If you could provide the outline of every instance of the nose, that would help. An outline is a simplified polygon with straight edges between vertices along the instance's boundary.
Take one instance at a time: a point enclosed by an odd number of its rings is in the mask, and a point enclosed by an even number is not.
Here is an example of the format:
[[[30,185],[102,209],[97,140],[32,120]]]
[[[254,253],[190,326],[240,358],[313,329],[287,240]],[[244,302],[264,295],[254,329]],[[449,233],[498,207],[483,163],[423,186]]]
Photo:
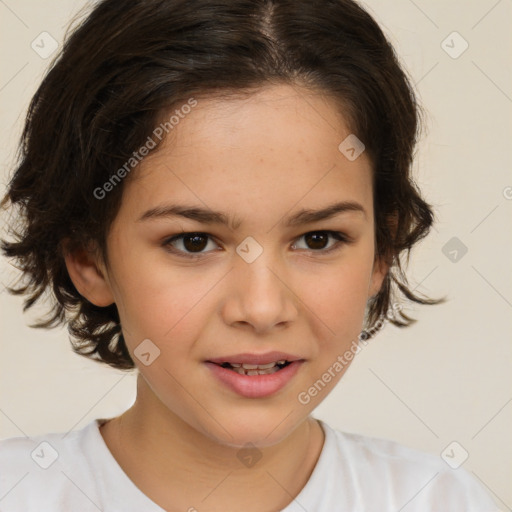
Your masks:
[[[291,279],[291,273],[284,268],[284,263],[279,261],[278,257],[273,257],[270,250],[264,250],[258,258],[250,263],[237,255],[234,262],[234,268],[229,274],[230,284],[227,288],[227,292],[222,311],[224,320],[228,325],[252,329],[255,333],[262,334],[277,328],[284,328],[292,323],[298,316],[298,297],[294,294]]]

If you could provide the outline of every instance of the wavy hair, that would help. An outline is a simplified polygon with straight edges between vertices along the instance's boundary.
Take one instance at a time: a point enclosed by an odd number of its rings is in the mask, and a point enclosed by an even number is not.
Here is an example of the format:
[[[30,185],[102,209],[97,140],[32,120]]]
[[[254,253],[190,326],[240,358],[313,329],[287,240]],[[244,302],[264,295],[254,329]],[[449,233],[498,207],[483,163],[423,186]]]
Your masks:
[[[421,130],[422,110],[417,101],[410,82],[393,49],[377,23],[358,3],[350,0],[202,0],[102,0],[81,20],[68,36],[30,103],[19,147],[17,164],[1,206],[17,210],[9,232],[11,240],[2,239],[3,255],[14,259],[23,279],[8,291],[25,295],[24,311],[49,292],[53,300],[49,313],[31,327],[49,328],[66,323],[74,351],[122,370],[135,367],[125,345],[116,304],[101,308],[84,299],[73,285],[64,262],[63,240],[70,240],[70,250],[95,242],[107,262],[106,237],[122,202],[122,181],[100,201],[94,193],[142,146],[166,113],[190,98],[221,96],[225,98],[250,94],[263,86],[278,84],[299,85],[331,97],[359,139],[363,141],[372,162],[376,254],[391,265],[380,292],[368,301],[365,324],[370,327],[384,316],[401,328],[415,321],[400,308],[392,308],[400,296],[423,305],[444,302],[417,295],[409,288],[400,258],[427,234],[433,222],[432,208],[421,197],[411,175],[414,149]]]

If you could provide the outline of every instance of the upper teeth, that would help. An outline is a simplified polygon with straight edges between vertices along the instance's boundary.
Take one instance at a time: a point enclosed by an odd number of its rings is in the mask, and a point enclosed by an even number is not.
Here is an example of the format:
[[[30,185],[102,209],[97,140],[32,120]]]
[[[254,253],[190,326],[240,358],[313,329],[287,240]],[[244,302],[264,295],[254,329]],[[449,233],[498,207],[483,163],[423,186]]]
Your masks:
[[[267,364],[261,365],[250,364],[242,363],[229,363],[232,367],[237,368],[241,367],[246,370],[262,370],[269,369],[277,365],[282,365],[286,363],[286,360],[279,360],[281,361],[272,362]]]

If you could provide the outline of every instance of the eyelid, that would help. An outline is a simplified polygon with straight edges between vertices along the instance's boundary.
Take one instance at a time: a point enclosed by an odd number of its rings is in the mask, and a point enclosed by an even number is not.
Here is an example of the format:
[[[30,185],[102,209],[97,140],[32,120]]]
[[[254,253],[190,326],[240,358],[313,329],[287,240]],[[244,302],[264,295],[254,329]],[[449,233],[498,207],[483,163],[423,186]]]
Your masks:
[[[204,232],[199,232],[195,231],[191,232],[184,232],[168,237],[163,240],[162,245],[166,251],[184,258],[192,259],[196,259],[201,258],[207,256],[211,253],[217,251],[213,251],[194,253],[185,252],[175,248],[170,243],[182,239],[188,236],[200,236],[205,237],[219,245],[214,236],[208,233]]]
[[[300,250],[315,255],[324,255],[329,254],[338,250],[344,245],[347,245],[353,242],[353,239],[347,235],[343,232],[332,230],[313,230],[305,233],[296,238],[296,241],[299,240],[307,235],[321,233],[329,235],[337,241],[332,246],[327,249],[302,249]],[[294,241],[294,246],[296,243]]]
[[[194,231],[190,232],[183,232],[164,239],[161,245],[169,252],[178,256],[190,259],[196,259],[208,256],[210,253],[218,251],[212,250],[205,252],[191,253],[179,250],[174,248],[170,243],[177,240],[181,240],[188,236],[201,236],[205,237],[219,245],[215,236],[205,232],[199,232]],[[325,255],[340,249],[342,245],[347,245],[353,243],[354,239],[345,233],[340,231],[321,229],[316,230],[311,230],[304,233],[295,238],[293,245],[295,245],[297,241],[309,234],[323,233],[329,235],[337,240],[337,243],[327,249],[299,249],[302,251],[315,255]]]

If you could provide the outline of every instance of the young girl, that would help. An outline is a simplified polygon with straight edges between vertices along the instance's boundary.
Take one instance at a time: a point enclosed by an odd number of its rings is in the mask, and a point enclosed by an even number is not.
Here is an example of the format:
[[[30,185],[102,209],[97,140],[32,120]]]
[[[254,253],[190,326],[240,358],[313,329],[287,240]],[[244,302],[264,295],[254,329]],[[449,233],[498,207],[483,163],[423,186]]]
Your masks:
[[[0,509],[6,511],[240,511],[466,511],[491,512],[497,507],[464,469],[452,470],[439,456],[427,455],[389,441],[338,432],[310,415],[348,369],[359,342],[372,336],[385,319],[404,327],[413,321],[401,311],[400,295],[423,304],[439,303],[410,292],[399,259],[427,234],[434,216],[412,181],[410,171],[419,125],[419,109],[409,82],[377,23],[352,0],[229,0],[103,0],[72,34],[31,102],[23,135],[20,161],[2,204],[16,207],[22,224],[3,245],[4,255],[14,259],[28,281],[14,292],[27,294],[27,309],[51,290],[55,304],[40,328],[67,323],[76,352],[119,369],[139,369],[136,404],[119,417],[98,420],[75,432],[5,440],[0,444]]]

